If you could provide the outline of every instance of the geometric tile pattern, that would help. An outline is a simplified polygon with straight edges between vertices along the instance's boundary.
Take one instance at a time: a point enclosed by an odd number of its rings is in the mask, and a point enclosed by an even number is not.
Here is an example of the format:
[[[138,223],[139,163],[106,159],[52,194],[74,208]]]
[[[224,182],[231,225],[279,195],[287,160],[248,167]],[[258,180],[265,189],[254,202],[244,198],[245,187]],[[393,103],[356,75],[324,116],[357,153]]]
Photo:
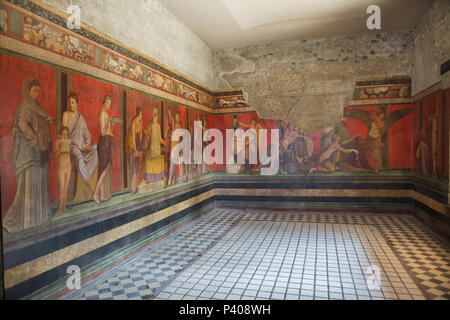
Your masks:
[[[198,300],[212,299],[229,300],[329,300],[379,300],[383,299],[424,300],[423,295],[374,226],[360,225],[262,221],[241,221],[212,248],[184,271],[161,292],[154,298],[160,300]],[[380,268],[378,285],[374,273],[368,267]]]
[[[62,299],[91,300],[133,300],[152,299],[157,289],[166,285],[174,278],[176,274],[201,255],[229,229],[231,222],[226,219],[217,219],[207,214],[169,236],[161,242],[150,246],[130,261],[116,267],[100,277],[81,287],[83,288],[67,295]]]
[[[383,235],[388,241],[390,245],[399,257],[410,273],[425,293],[427,298],[437,300],[450,300],[450,250],[445,246],[431,234],[425,230],[413,217],[407,217],[399,221],[396,219],[392,219],[392,223],[380,223],[379,226]]]
[[[178,280],[189,274],[190,266],[197,266],[197,262],[212,254],[213,250],[220,249],[222,242],[239,230],[243,232],[248,228],[241,228],[242,223],[268,224],[276,222],[284,222],[287,228],[316,225],[325,230],[345,225],[363,238],[370,234],[379,233],[378,239],[384,240],[377,249],[382,248],[389,261],[398,260],[398,265],[389,266],[387,261],[379,260],[382,285],[387,291],[382,291],[381,296],[360,294],[361,297],[388,299],[450,299],[450,251],[412,216],[408,215],[320,212],[307,212],[217,208],[170,235],[160,242],[149,246],[134,258],[86,284],[82,284],[82,288],[67,295],[62,299],[100,300],[165,299],[171,289],[193,290],[186,281],[175,289]],[[348,288],[341,287],[341,292],[328,291],[327,299],[334,297],[338,299],[353,298]],[[388,285],[383,283],[383,272],[393,272],[389,268],[397,270],[396,279]],[[315,296],[315,282],[313,292],[297,293],[299,299],[304,297],[317,299],[325,293]],[[300,284],[300,288],[289,288],[289,283],[298,286],[298,281],[295,277],[288,281],[287,289],[308,289],[308,283]],[[281,288],[272,288],[270,299],[281,298]],[[225,291],[229,289],[222,280],[223,274],[219,281],[223,283],[217,290]],[[292,291],[284,291],[284,299],[293,298]],[[266,290],[261,296],[256,295],[256,299],[263,299],[270,292]],[[325,270],[317,269],[315,275],[324,276]],[[359,233],[352,228],[359,227],[365,234]],[[301,280],[308,280],[308,273],[304,273]],[[370,246],[374,241],[366,242],[365,247]],[[362,279],[358,279],[358,285],[362,286]],[[209,282],[208,287],[219,284]],[[369,252],[377,252],[373,247]],[[212,274],[202,274],[208,278]],[[200,279],[204,282],[212,279]],[[331,277],[337,276],[332,272]],[[323,243],[330,243],[330,239]],[[215,294],[224,292],[215,291]],[[403,284],[402,290],[399,283]]]

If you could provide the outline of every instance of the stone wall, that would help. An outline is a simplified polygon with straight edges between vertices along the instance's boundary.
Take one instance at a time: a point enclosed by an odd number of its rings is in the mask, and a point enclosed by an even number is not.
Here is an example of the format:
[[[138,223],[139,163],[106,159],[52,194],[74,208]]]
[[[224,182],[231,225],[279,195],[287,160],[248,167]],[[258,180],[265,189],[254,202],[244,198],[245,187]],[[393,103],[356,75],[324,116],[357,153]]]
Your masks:
[[[212,50],[196,35],[156,0],[42,0],[41,2],[54,8],[64,13],[70,5],[79,5],[81,9],[81,21],[104,34],[129,47],[135,49],[199,83],[213,90],[221,86],[216,81],[213,65]]]
[[[261,118],[288,119],[304,130],[319,130],[334,125],[343,119],[343,108],[350,102],[356,80],[403,75],[412,76],[414,67],[413,31],[341,37],[317,40],[308,40],[274,43],[237,49],[223,49],[215,52],[215,60],[218,76],[224,78],[232,88],[243,88],[248,95],[248,101],[258,112]]]
[[[441,80],[440,69],[441,64],[450,59],[450,1],[446,0],[436,0],[429,12],[423,17],[420,23],[417,27],[414,34],[414,45],[415,67],[412,86],[412,91],[413,95],[425,89]],[[447,82],[446,87],[449,87]]]

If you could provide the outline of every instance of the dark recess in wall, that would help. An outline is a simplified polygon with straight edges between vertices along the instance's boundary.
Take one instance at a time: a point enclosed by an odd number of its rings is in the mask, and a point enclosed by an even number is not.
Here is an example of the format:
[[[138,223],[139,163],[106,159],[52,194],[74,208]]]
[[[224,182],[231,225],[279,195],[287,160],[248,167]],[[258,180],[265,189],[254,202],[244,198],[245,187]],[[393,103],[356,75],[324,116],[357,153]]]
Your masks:
[[[450,60],[447,60],[446,62],[441,65],[440,70],[441,76],[448,72],[450,69]]]

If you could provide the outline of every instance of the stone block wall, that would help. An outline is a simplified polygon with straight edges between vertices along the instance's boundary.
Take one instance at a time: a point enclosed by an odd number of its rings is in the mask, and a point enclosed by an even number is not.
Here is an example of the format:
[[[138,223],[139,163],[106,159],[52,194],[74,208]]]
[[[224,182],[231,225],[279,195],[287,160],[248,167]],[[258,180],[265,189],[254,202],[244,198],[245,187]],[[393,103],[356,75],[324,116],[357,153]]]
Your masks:
[[[257,111],[260,117],[292,121],[297,126],[305,130],[317,130],[336,125],[343,117],[343,108],[350,102],[356,80],[402,75],[411,76],[414,70],[413,31],[342,37],[328,39],[295,41],[253,46],[240,49],[228,49],[215,51],[215,62],[220,74],[232,87],[241,88],[248,94],[248,101]]]

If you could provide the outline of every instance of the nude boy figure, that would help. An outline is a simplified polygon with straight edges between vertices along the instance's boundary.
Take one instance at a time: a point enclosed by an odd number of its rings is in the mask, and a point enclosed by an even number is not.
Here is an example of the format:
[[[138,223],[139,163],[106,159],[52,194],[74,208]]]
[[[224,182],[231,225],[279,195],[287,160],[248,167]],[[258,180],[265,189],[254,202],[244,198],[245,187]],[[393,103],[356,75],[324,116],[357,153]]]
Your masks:
[[[63,126],[60,131],[60,135],[56,141],[55,148],[55,156],[57,163],[57,173],[59,185],[59,207],[58,214],[62,214],[63,212],[67,212],[66,205],[68,187],[70,179],[72,167],[70,156],[71,146],[71,141],[69,138],[69,129]]]
[[[426,141],[426,135],[425,128],[420,129],[419,138],[419,142],[416,149],[416,160],[418,160],[420,165],[421,172],[425,174],[427,174],[427,166],[426,161],[427,157],[427,151],[428,147]]]

